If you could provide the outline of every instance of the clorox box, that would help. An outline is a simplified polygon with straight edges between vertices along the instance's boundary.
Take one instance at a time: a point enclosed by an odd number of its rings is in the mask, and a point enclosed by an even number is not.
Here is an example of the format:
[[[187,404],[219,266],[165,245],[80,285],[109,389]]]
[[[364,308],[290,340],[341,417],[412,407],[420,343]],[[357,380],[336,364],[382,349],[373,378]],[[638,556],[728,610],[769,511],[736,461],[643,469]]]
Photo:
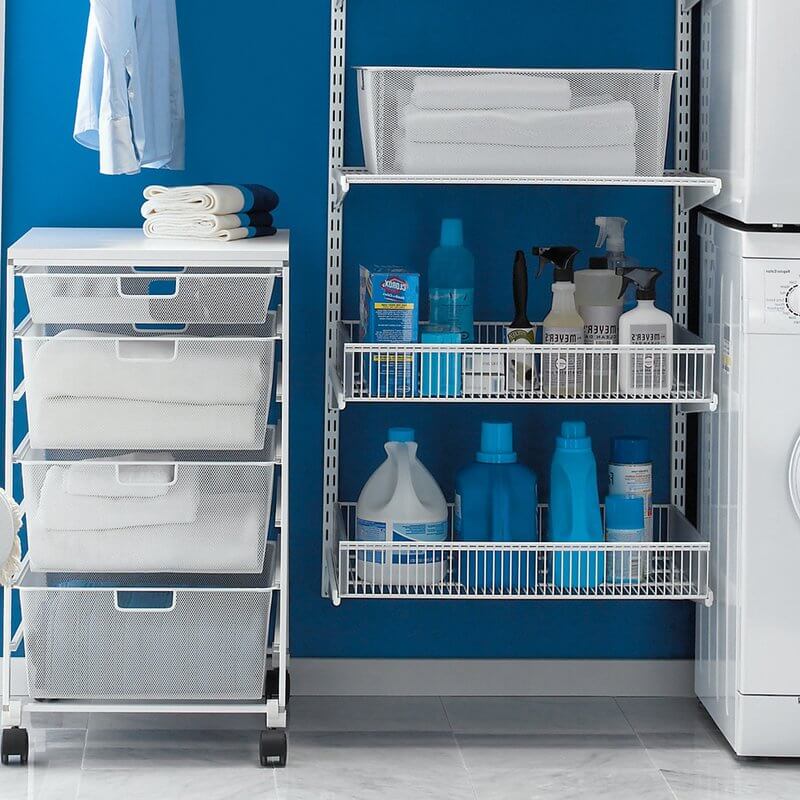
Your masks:
[[[360,266],[360,329],[362,343],[401,344],[416,343],[419,338],[420,275],[399,267]],[[400,397],[414,395],[418,372],[415,355],[389,352],[375,352],[362,359],[362,363],[355,365],[361,372],[363,389],[372,397]]]

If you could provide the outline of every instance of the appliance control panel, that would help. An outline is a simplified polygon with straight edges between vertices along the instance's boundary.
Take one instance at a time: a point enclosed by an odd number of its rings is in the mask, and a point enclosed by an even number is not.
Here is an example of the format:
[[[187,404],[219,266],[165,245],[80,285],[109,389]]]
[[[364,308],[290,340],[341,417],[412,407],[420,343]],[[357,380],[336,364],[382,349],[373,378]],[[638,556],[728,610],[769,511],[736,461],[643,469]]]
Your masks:
[[[748,333],[783,334],[800,334],[800,260],[760,259],[747,259],[744,263],[744,288],[748,312],[746,327]]]

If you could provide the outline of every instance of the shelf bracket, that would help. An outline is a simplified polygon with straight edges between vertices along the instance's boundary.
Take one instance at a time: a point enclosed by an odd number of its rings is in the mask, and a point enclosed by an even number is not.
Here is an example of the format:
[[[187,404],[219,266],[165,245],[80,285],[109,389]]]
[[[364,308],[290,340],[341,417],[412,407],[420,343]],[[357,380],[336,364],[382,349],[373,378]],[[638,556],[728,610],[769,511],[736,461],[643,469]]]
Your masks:
[[[709,587],[707,596],[701,601],[706,608],[711,608],[714,604],[715,599],[713,589],[712,591]]]
[[[716,182],[711,185],[689,186],[683,186],[678,188],[682,195],[682,205],[685,210],[689,211],[705,203],[720,193],[721,189],[721,182]]]
[[[350,188],[350,183],[347,177],[340,168],[336,167],[332,170],[332,177],[335,189],[334,207],[338,210],[342,207]]]
[[[693,9],[695,5],[699,4],[702,0],[683,0],[683,5],[684,13],[688,13]]]

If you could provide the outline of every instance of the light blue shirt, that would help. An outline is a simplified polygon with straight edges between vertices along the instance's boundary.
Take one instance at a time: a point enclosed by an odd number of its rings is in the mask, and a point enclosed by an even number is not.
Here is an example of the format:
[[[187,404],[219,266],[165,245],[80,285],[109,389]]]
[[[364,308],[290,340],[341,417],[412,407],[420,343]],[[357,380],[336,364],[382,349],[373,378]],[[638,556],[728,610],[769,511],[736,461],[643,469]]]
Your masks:
[[[91,0],[74,133],[76,142],[99,151],[101,174],[132,174],[144,167],[154,168],[183,169],[185,132],[183,93],[175,0]]]

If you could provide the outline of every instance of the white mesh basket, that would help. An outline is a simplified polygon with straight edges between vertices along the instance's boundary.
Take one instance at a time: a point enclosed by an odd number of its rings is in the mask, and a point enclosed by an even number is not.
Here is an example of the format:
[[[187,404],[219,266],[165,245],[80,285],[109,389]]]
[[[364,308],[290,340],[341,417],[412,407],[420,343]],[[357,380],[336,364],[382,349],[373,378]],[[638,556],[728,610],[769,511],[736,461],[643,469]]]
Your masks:
[[[20,588],[27,668],[31,697],[38,699],[175,700],[258,700],[263,698],[271,596],[269,571],[263,575],[232,580],[179,578],[172,583],[139,577],[68,574],[28,574]]]
[[[456,174],[618,176],[663,176],[669,125],[673,71],[627,70],[521,70],[396,67],[358,67],[359,108],[366,167],[370,172],[380,174]]]
[[[276,323],[273,311],[266,326],[244,329],[246,335],[217,335],[218,328],[197,326],[175,334],[135,332],[130,326],[95,326],[90,330],[71,330],[61,326],[32,326],[21,334],[30,439],[32,448],[111,450],[133,449],[206,450],[262,450],[273,386]]]
[[[199,453],[200,459],[177,457],[172,461],[154,461],[152,455],[140,454],[135,463],[118,456],[89,461],[86,455],[49,460],[32,451],[21,462],[26,511],[29,557],[32,571],[123,572],[261,573],[263,566],[272,505],[274,463],[263,461],[217,462],[210,453]],[[273,448],[274,428],[267,429],[267,440]]]
[[[220,274],[198,269],[189,269],[178,274],[167,272],[137,272],[130,269],[57,266],[59,267],[27,268],[22,276],[33,323],[195,323],[218,324],[263,324],[266,320],[274,285],[275,275],[232,270]]]

